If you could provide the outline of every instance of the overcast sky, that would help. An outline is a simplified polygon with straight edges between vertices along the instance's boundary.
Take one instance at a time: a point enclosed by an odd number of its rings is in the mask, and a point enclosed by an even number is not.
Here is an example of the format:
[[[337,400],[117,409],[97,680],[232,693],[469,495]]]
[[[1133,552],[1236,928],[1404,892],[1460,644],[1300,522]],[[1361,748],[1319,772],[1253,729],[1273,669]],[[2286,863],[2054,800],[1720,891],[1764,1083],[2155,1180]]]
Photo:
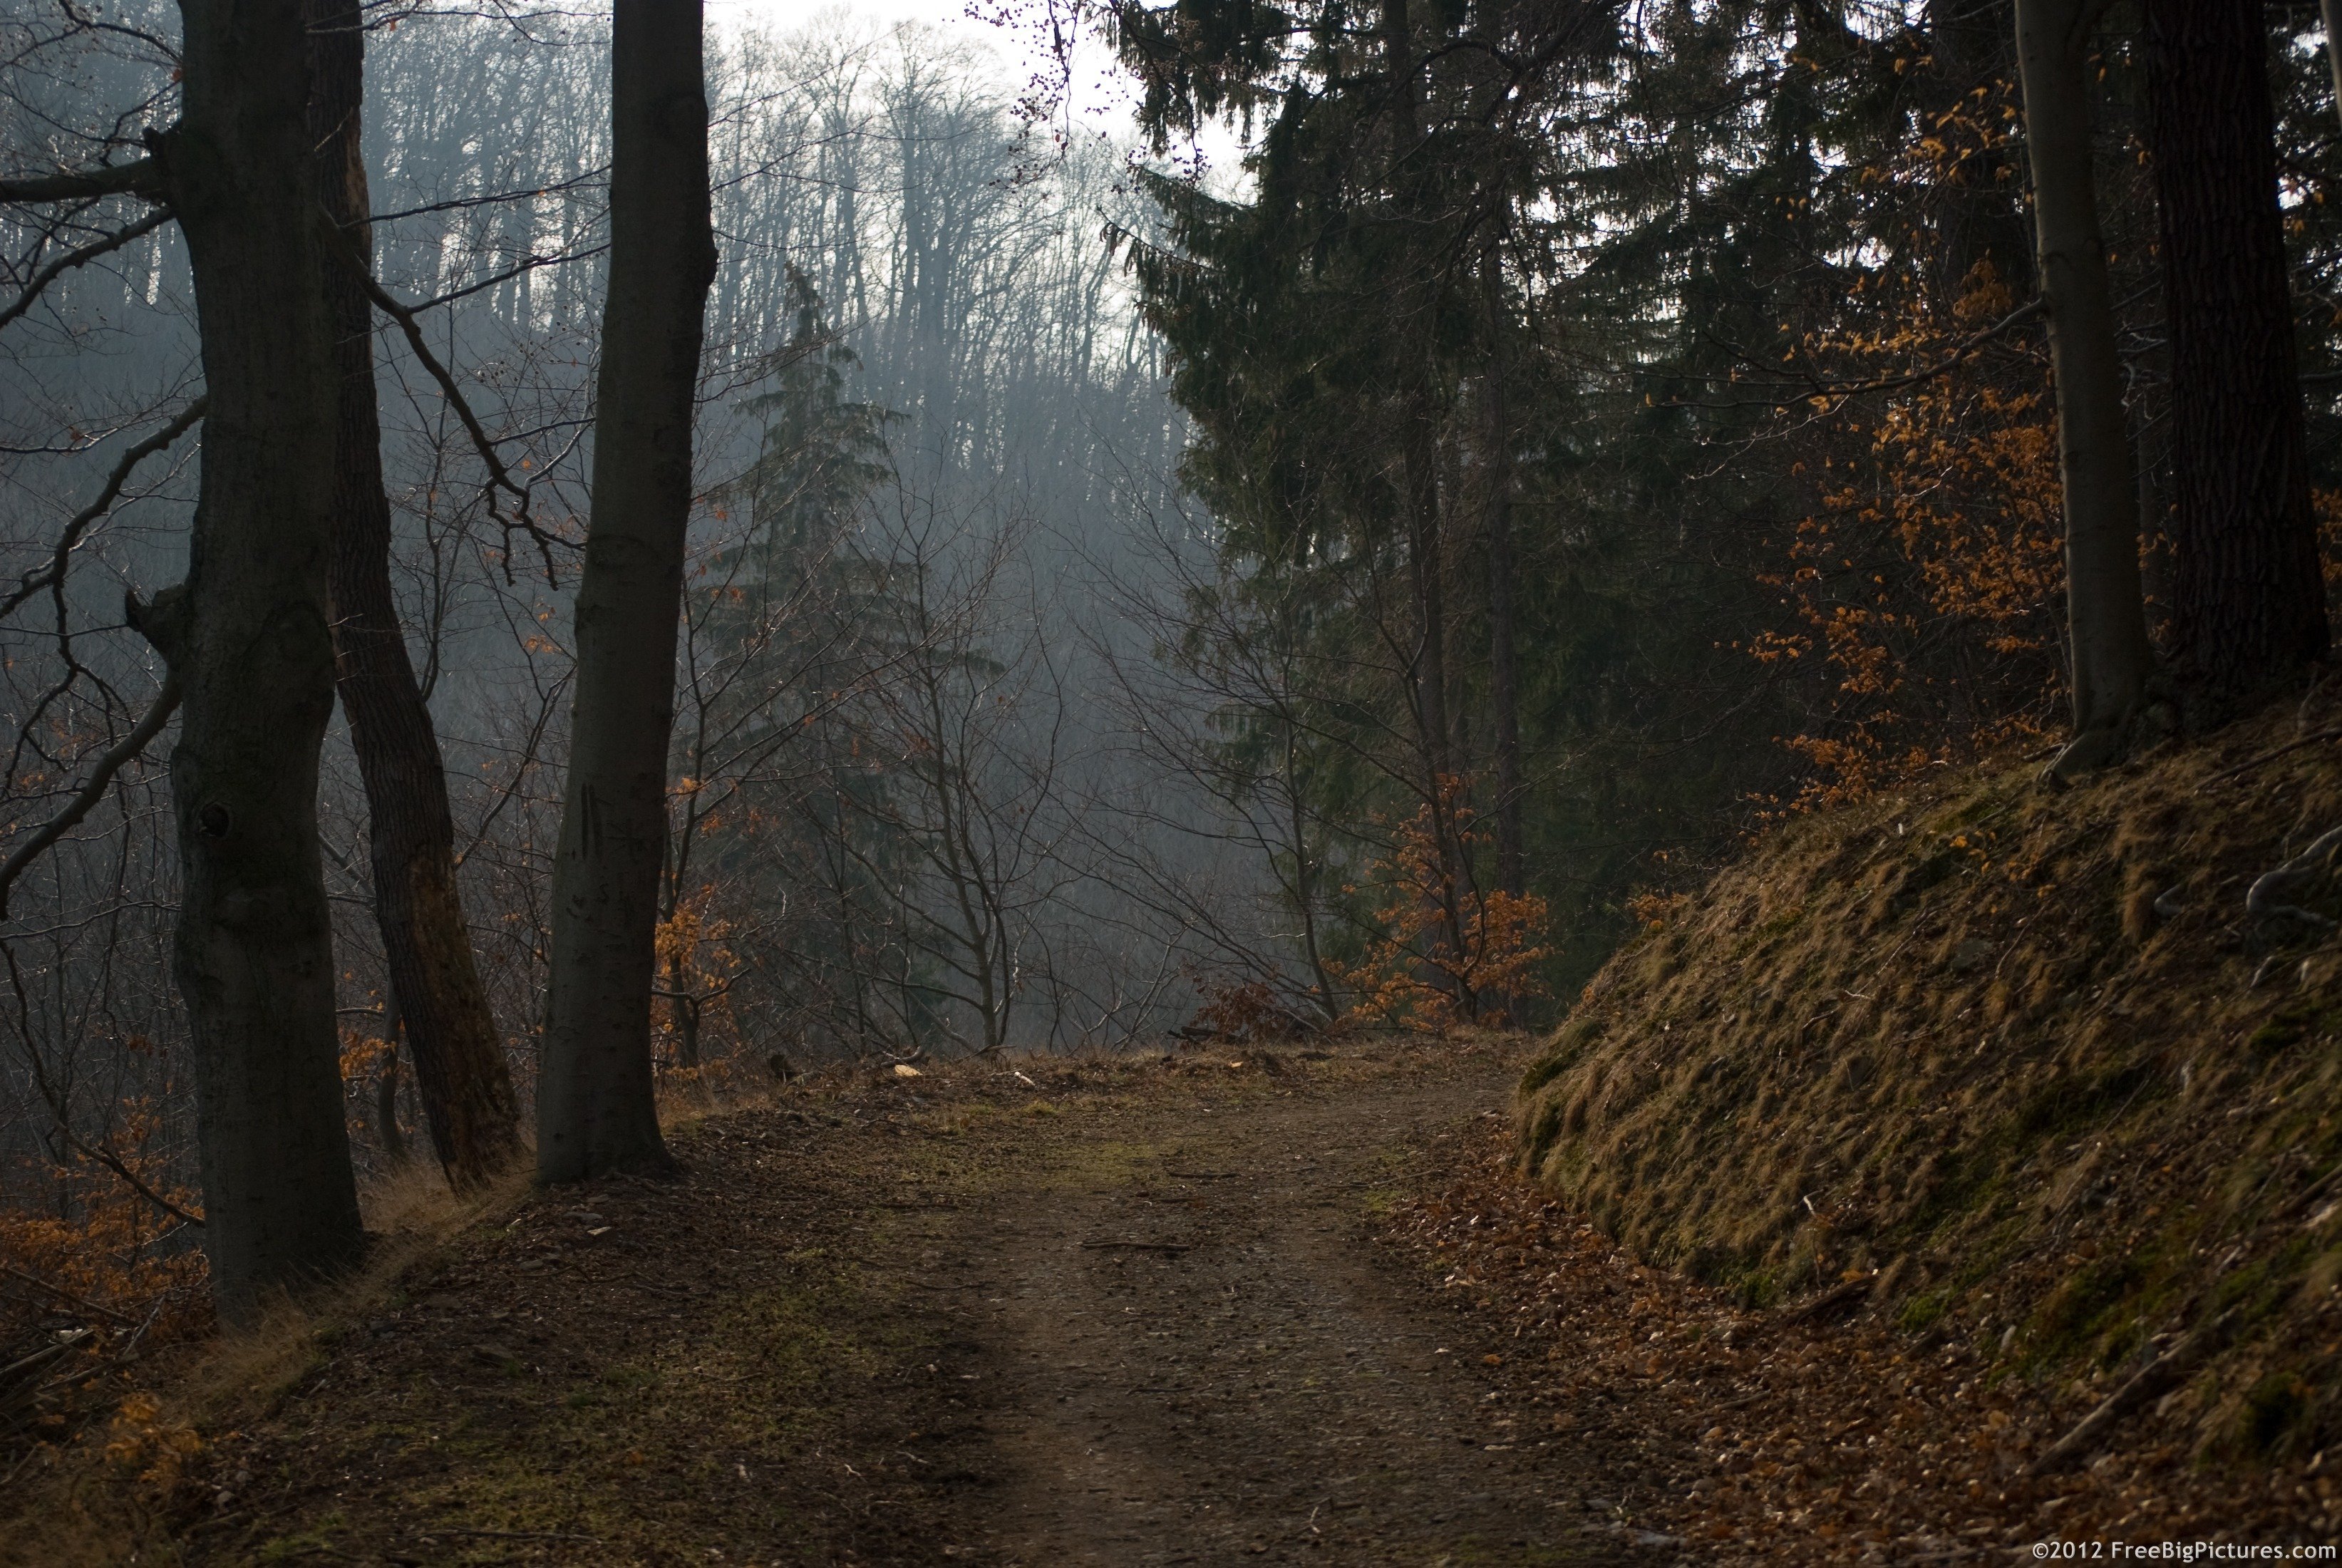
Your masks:
[[[924,24],[976,46],[997,60],[1004,88],[1020,95],[1044,63],[1031,54],[1032,37],[970,18],[967,0],[705,0],[711,23],[718,28],[740,25],[763,25],[785,33],[818,24],[825,16],[840,15],[866,25],[886,25],[906,21]],[[1135,135],[1132,115],[1137,99],[1134,86],[1115,67],[1104,40],[1094,36],[1077,41],[1076,79],[1070,103],[1070,123],[1092,134],[1103,133],[1120,142]],[[1233,190],[1240,148],[1233,133],[1215,130],[1201,138],[1208,187]]]

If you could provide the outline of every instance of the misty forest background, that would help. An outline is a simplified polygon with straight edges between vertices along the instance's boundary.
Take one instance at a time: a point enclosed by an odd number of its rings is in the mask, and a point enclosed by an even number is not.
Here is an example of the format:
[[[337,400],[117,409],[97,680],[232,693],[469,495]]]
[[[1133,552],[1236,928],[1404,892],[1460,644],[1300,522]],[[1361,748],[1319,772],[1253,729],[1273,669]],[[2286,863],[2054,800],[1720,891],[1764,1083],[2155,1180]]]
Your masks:
[[[1072,113],[1046,46],[1060,16],[1011,15],[998,49],[1043,62],[1032,83],[961,36],[828,18],[709,35],[716,233],[659,921],[656,1065],[670,1089],[849,1059],[1152,1047],[1174,1031],[1249,1039],[1335,1025],[1547,1022],[1650,904],[1694,885],[1763,824],[1983,754],[2046,753],[2065,722],[2062,522],[2047,340],[2037,315],[2009,7],[1997,0],[1791,5],[1656,0],[1640,6],[1429,7],[1458,41],[1423,72],[1420,151],[1397,164],[1370,155],[1387,101],[1365,67],[1192,82],[1111,118]],[[369,7],[364,131],[376,278],[410,312],[375,340],[396,604],[449,773],[462,903],[502,1050],[525,1106],[545,1009],[549,868],[558,829],[607,223],[608,22],[588,12]],[[65,214],[0,209],[0,853],[55,818],[154,704],[165,671],[124,610],[185,575],[202,367],[183,242],[129,196],[92,196]],[[193,1269],[194,1100],[169,954],[179,877],[163,737],[115,775],[67,837],[8,887],[0,934],[0,1196],[14,1243],[61,1281]],[[109,163],[175,114],[172,7],[125,0],[0,15],[0,142],[19,166]],[[2342,520],[2342,252],[2335,95],[2314,6],[2267,9],[2278,171],[2319,517]],[[2155,616],[2168,557],[2170,382],[2134,15],[2117,5],[2096,39],[2095,143]],[[421,1128],[375,916],[365,793],[338,718],[321,794],[349,1126],[362,1168],[397,1164]],[[1197,102],[1242,136],[1245,162],[1196,176]],[[451,375],[504,467],[494,474],[433,366]],[[1546,41],[1526,55],[1466,47],[1476,29]]]

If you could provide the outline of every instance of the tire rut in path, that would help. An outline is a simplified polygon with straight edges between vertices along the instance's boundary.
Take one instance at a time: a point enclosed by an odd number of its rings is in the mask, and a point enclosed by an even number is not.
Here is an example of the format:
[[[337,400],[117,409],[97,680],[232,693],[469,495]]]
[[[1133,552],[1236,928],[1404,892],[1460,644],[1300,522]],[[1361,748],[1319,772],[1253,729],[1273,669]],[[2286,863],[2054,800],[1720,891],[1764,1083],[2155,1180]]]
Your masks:
[[[1648,1558],[1615,1533],[1588,1532],[1586,1500],[1605,1488],[1593,1457],[1516,1426],[1480,1360],[1486,1323],[1460,1318],[1367,1234],[1369,1202],[1402,1179],[1393,1166],[1503,1099],[1505,1078],[1407,1079],[1165,1113],[1120,1183],[1066,1181],[1045,1165],[1029,1191],[1002,1191],[958,1263],[988,1275],[966,1302],[991,1396],[984,1461],[996,1485],[970,1510],[995,1562],[1115,1565],[1311,1561],[1344,1563],[1532,1563],[1627,1562]],[[1083,1157],[1078,1136],[1054,1150],[1062,1161]]]

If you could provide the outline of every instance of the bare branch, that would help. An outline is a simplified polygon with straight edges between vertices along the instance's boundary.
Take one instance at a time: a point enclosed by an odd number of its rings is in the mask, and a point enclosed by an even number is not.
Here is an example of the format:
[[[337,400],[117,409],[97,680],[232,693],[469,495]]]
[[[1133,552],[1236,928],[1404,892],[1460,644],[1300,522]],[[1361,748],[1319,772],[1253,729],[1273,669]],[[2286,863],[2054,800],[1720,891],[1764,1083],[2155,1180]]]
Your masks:
[[[352,271],[375,305],[397,322],[412,352],[433,377],[452,405],[489,474],[485,497],[489,518],[507,533],[517,527],[538,545],[549,583],[557,579],[551,550],[555,544],[565,544],[545,532],[531,517],[532,489],[515,481],[448,368],[430,351],[417,319],[417,311],[404,305],[382,287],[345,232],[320,208],[322,225],[338,259]],[[515,511],[508,516],[498,508],[495,494],[499,489],[515,498]]]
[[[0,178],[0,204],[39,204],[82,200],[116,195],[133,195],[154,202],[165,199],[164,170],[156,160],[149,156],[125,165],[101,165],[92,169],[51,175]]]
[[[120,740],[99,757],[87,782],[63,811],[31,834],[0,866],[0,921],[6,918],[9,894],[16,880],[42,854],[88,815],[121,768],[135,758],[164,727],[180,703],[181,691],[177,675],[167,675],[155,701],[146,714]]]
[[[169,207],[160,207],[129,226],[61,255],[35,275],[14,303],[0,308],[0,328],[25,314],[47,286],[65,273],[121,247],[170,221],[175,214]]]
[[[50,1082],[44,1060],[26,1038],[25,1053],[38,1094],[50,1111],[60,1134],[73,1149],[109,1169],[142,1197],[182,1223],[200,1227],[205,1223],[202,1215],[190,1213],[157,1193],[109,1150],[85,1141],[72,1129],[65,1104]],[[20,1014],[29,1012],[21,970],[12,947],[0,943],[0,960],[5,960]]]
[[[1663,406],[1709,409],[1755,406],[1817,397],[1836,399],[1900,389],[1940,377],[1960,367],[1995,339],[2043,314],[2045,303],[2037,297],[2012,310],[1997,321],[1959,341],[1947,355],[1927,365],[1906,373],[1859,382],[1836,383],[1805,377],[1777,388],[1778,394],[1752,399],[1706,402],[1685,399],[1671,399]]]
[[[4,619],[32,596],[62,584],[68,559],[84,532],[114,504],[137,464],[148,456],[167,447],[205,415],[207,397],[198,395],[162,431],[125,450],[95,499],[68,522],[45,570],[25,574],[17,587],[0,601],[0,619]]]

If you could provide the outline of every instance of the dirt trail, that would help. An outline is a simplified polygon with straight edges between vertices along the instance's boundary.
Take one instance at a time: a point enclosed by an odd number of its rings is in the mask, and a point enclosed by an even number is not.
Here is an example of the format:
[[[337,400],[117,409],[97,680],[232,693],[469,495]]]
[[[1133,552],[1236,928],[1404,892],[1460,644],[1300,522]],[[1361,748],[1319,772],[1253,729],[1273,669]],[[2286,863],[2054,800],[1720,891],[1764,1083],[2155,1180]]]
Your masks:
[[[1247,1563],[1519,1564],[1674,1561],[1674,1543],[1628,1529],[1617,1501],[1650,1488],[1632,1453],[1553,1434],[1511,1405],[1496,1367],[1497,1325],[1373,1238],[1375,1210],[1426,1184],[1504,1096],[1514,1065],[1503,1054],[1442,1051],[1284,1062],[934,1074],[913,1084],[858,1084],[711,1120],[683,1141],[687,1177],[540,1195],[424,1270],[370,1321],[349,1324],[264,1417],[215,1442],[173,1533],[188,1560],[631,1563],[979,1563],[1033,1565]]]
[[[1127,1184],[1012,1194],[985,1317],[1004,1394],[988,1425],[1006,1483],[985,1539],[1007,1562],[1138,1564],[1324,1559],[1342,1563],[1516,1563],[1601,1560],[1582,1531],[1595,1477],[1529,1436],[1525,1443],[1485,1377],[1474,1331],[1364,1238],[1369,1203],[1389,1189],[1398,1152],[1426,1147],[1501,1099],[1505,1075],[1490,1071],[1447,1082],[1384,1081],[1334,1094],[1196,1107],[1132,1165]]]

